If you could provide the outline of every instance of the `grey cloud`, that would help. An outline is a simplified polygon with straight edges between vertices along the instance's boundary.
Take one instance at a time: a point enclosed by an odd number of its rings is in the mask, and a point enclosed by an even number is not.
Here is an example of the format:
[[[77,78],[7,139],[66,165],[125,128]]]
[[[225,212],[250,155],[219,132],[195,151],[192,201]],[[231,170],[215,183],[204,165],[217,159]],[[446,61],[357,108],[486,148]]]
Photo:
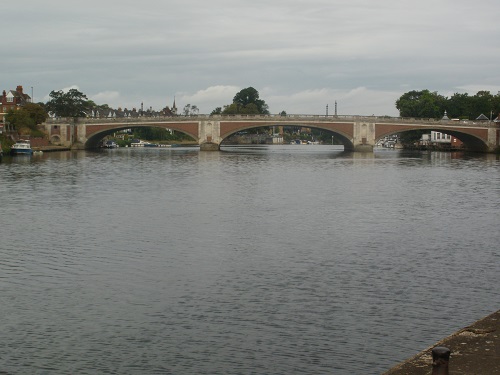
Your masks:
[[[463,0],[438,2],[427,0],[416,2],[389,0],[382,3],[370,0],[248,1],[215,0],[209,3],[198,0],[169,1],[145,0],[139,3],[128,0],[117,3],[92,0],[81,3],[55,0],[44,2],[28,0],[21,3],[2,5],[2,14],[9,14],[2,24],[3,30],[16,29],[16,38],[4,40],[2,52],[9,64],[0,70],[0,86],[9,90],[20,84],[34,87],[40,98],[57,89],[76,85],[90,97],[107,100],[110,106],[133,107],[146,99],[148,107],[160,109],[176,96],[198,106],[201,112],[210,112],[214,107],[228,104],[232,97],[224,88],[256,87],[274,112],[322,113],[326,104],[337,98],[342,100],[345,108],[362,113],[395,114],[394,101],[405,91],[424,88],[445,93],[467,87],[500,87],[497,65],[500,55],[497,45],[500,27],[496,19],[500,6],[496,0],[480,0],[473,3]]]

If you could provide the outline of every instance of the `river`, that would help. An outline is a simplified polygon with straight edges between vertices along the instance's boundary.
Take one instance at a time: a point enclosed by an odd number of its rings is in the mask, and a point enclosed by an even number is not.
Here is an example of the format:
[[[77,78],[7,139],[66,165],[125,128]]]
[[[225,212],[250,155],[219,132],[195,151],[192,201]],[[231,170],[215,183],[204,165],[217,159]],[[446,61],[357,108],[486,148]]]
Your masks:
[[[201,152],[195,148],[129,149],[47,153],[30,157],[5,157],[0,164],[0,374],[379,374],[459,329],[500,308],[500,159],[496,155],[378,150],[373,153],[346,153],[333,146],[280,146],[226,147],[220,152]]]

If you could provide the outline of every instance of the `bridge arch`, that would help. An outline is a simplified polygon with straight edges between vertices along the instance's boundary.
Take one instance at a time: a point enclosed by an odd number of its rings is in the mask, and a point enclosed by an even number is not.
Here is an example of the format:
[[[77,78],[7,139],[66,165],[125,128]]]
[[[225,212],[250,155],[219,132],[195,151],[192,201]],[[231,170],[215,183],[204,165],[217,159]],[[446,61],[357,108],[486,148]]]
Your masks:
[[[263,123],[247,122],[242,121],[240,122],[227,122],[221,121],[221,130],[220,135],[221,139],[221,143],[232,135],[242,131],[264,127],[281,126],[283,127],[288,126],[324,130],[335,134],[337,138],[343,145],[345,150],[353,150],[354,146],[352,138],[352,124],[345,124],[348,126],[341,126],[344,124],[327,123],[323,124],[291,121],[292,122],[267,122]]]
[[[135,124],[125,125],[118,127],[108,128],[100,130],[95,131],[90,134],[84,144],[84,149],[92,149],[99,148],[102,140],[107,136],[120,131],[128,129],[141,128],[147,127],[148,128],[154,128],[171,129],[187,135],[191,137],[196,141],[199,139],[189,132],[183,129],[179,129],[161,124],[147,123],[145,124]],[[89,134],[89,131],[86,132]]]
[[[417,130],[420,131],[424,130],[428,132],[434,131],[448,134],[462,141],[464,145],[464,149],[471,151],[483,152],[487,152],[489,148],[487,143],[484,139],[484,134],[479,134],[478,129],[469,128],[465,128],[462,130],[453,129],[449,127],[443,127],[438,125],[436,126],[429,126],[424,128],[421,126],[410,127],[412,126],[396,129],[392,129],[389,131],[378,133],[375,140],[375,144],[384,137]]]

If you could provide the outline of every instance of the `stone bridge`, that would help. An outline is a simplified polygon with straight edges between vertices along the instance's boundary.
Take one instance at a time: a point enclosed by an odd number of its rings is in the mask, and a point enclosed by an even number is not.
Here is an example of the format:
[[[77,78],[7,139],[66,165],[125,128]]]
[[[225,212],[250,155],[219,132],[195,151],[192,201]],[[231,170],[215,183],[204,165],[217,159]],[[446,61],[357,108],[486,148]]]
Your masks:
[[[492,152],[499,146],[500,128],[498,124],[493,122],[408,119],[384,117],[344,116],[265,115],[251,116],[238,115],[232,116],[199,116],[151,118],[100,119],[82,118],[75,122],[70,119],[49,120],[44,125],[52,143],[78,149],[97,148],[104,137],[120,130],[142,127],[157,127],[175,130],[191,136],[200,146],[200,150],[218,150],[223,140],[237,132],[258,127],[281,126],[290,126],[314,128],[333,132],[342,142],[346,150],[363,151],[371,151],[379,139],[394,134],[415,130],[437,131],[451,135],[461,140],[469,151]]]

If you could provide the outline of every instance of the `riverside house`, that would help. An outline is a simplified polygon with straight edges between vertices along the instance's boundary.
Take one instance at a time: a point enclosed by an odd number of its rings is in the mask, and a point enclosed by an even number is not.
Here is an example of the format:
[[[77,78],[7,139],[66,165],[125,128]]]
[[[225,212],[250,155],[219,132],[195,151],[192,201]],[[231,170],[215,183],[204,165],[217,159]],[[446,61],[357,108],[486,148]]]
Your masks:
[[[0,97],[0,120],[3,124],[4,120],[4,117],[7,112],[12,109],[17,109],[23,106],[27,103],[31,103],[32,99],[29,95],[23,92],[23,87],[19,85],[15,90],[8,90],[10,91],[3,90],[2,94]]]

